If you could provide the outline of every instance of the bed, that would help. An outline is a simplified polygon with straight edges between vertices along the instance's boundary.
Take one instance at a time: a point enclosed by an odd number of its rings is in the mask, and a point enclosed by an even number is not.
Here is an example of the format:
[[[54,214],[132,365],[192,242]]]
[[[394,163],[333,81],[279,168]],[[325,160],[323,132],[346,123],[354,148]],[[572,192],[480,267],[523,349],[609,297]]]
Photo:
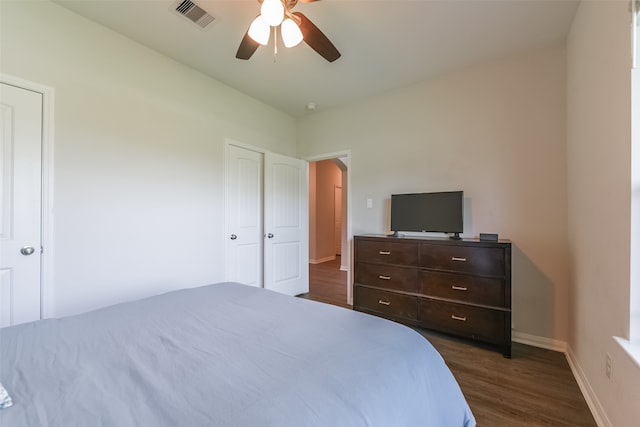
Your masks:
[[[234,283],[221,283],[181,290],[61,319],[49,319],[0,329],[0,380],[12,398],[13,405],[0,410],[0,426],[310,426],[399,426],[472,427],[476,423],[456,381],[438,353],[419,333],[405,326],[359,312]]]

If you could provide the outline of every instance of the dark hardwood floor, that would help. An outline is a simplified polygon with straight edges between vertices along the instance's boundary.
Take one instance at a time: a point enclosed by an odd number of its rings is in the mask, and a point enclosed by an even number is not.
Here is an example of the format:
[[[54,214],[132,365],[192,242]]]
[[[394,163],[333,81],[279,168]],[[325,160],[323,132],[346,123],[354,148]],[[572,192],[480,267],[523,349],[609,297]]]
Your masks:
[[[299,297],[340,306],[347,308],[351,308],[347,303],[347,272],[340,270],[341,257],[337,256],[335,260],[330,261],[319,264],[309,264],[309,293],[299,295]]]
[[[552,351],[513,342],[512,359],[505,359],[502,354],[493,349],[423,329],[415,328],[427,338],[443,357],[456,378],[480,426],[597,426],[580,390],[563,353]]]
[[[506,359],[494,349],[475,343],[419,328],[414,328],[420,333],[440,352],[459,384],[480,427],[551,426],[597,426],[574,378],[564,354],[517,343],[513,344],[511,359]],[[346,272],[339,271],[340,261],[339,257],[337,260],[310,266],[310,292],[299,297],[350,308],[346,303]]]

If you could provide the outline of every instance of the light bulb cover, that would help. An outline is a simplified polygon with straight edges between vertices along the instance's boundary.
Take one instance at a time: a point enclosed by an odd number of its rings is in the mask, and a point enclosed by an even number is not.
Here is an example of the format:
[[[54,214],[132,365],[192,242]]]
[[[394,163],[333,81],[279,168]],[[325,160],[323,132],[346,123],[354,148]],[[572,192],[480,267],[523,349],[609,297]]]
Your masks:
[[[286,48],[290,48],[295,46],[299,44],[303,39],[303,35],[300,29],[296,23],[290,18],[286,18],[281,25],[281,34],[283,42]]]
[[[261,14],[264,20],[268,25],[273,26],[277,26],[281,24],[284,18],[284,7],[281,0],[263,0],[261,7]]]
[[[248,34],[253,40],[262,45],[267,45],[269,40],[271,30],[269,25],[265,22],[262,16],[259,16],[254,19],[249,28]]]

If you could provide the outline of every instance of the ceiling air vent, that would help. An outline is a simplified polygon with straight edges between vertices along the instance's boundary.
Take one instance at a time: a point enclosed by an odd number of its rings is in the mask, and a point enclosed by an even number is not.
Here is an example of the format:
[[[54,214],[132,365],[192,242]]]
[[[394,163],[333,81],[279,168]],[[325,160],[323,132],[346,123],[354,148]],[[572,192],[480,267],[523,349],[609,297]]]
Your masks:
[[[175,9],[176,12],[184,16],[204,29],[207,25],[214,21],[214,17],[210,15],[204,10],[192,1],[190,0],[185,0],[178,3]]]

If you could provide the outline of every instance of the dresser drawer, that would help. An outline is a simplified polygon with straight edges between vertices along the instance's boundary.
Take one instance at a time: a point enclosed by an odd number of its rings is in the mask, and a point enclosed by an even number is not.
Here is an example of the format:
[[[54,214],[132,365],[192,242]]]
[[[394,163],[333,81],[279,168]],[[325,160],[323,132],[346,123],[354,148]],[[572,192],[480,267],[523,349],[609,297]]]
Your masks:
[[[355,282],[359,284],[386,288],[394,290],[400,290],[404,291],[417,292],[419,288],[418,283],[418,270],[414,268],[407,268],[378,264],[374,264],[359,262],[356,267]]]
[[[417,320],[417,314],[418,304],[417,297],[372,289],[356,286],[355,291],[354,308],[366,311],[372,311],[383,315],[413,320]]]
[[[407,243],[388,241],[382,240],[377,241],[357,240],[356,255],[357,260],[365,260],[369,262],[414,266],[418,266],[418,244],[414,243]]]
[[[421,270],[420,275],[420,293],[429,296],[451,299],[469,303],[498,307],[509,308],[510,304],[506,304],[505,297],[505,283],[503,279],[499,279],[469,276],[452,273],[445,273]]]
[[[507,329],[505,328],[508,312],[473,307],[425,299],[420,299],[419,316],[420,323],[426,327],[445,332],[452,333],[462,336],[497,344],[504,344],[508,342],[505,336]]]
[[[420,267],[484,275],[500,276],[504,276],[504,250],[500,248],[477,247],[457,245],[448,245],[420,244]]]

